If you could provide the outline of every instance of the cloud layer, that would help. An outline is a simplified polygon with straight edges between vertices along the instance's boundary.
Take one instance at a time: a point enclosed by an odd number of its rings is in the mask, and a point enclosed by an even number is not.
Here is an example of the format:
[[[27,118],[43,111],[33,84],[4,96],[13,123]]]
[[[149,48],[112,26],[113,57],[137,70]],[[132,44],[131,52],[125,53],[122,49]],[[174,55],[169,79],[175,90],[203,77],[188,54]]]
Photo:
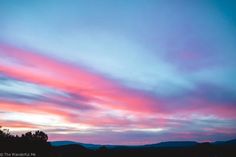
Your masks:
[[[119,4],[104,1],[100,4],[81,2],[69,3],[65,2],[57,3],[53,9],[54,3],[50,2],[45,5],[41,3],[33,3],[29,2],[20,4],[13,2],[1,2],[0,40],[0,124],[15,133],[20,133],[30,130],[42,130],[49,134],[50,140],[71,140],[89,143],[116,144],[143,144],[171,140],[194,140],[203,141],[226,140],[236,137],[236,80],[235,61],[235,22],[225,15],[230,15],[216,4],[201,2],[150,2],[138,1],[134,6],[121,0]],[[236,17],[234,13],[230,13],[231,18]],[[169,7],[175,14],[170,12]]]

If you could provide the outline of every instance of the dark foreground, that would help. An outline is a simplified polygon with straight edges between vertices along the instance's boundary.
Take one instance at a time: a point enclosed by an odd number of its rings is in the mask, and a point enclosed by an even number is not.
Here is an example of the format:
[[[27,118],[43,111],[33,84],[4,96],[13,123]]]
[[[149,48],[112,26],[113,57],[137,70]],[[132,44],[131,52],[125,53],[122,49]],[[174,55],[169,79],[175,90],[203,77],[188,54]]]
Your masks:
[[[176,147],[167,147],[169,146],[161,147],[156,147],[155,145],[134,147],[119,146],[111,148],[106,148],[108,147],[102,146],[95,150],[86,148],[81,145],[77,144],[58,146],[56,147],[49,144],[51,143],[45,142],[35,141],[31,142],[27,141],[22,141],[6,142],[0,141],[0,157],[14,156],[27,157],[95,157],[99,156],[108,157],[126,157],[124,156],[130,157],[134,156],[135,157],[236,157],[236,143],[229,143],[215,144],[205,143],[197,144],[192,146]]]
[[[64,144],[58,145],[58,142],[51,142],[47,142],[48,137],[45,133],[40,131],[33,132],[28,132],[19,136],[15,135],[11,135],[8,130],[0,130],[0,157],[127,157],[191,157],[236,157],[236,140],[234,140],[223,142],[208,143],[186,142],[167,142],[156,144],[140,146],[108,146],[96,145],[77,143],[70,144],[60,141],[59,142]]]

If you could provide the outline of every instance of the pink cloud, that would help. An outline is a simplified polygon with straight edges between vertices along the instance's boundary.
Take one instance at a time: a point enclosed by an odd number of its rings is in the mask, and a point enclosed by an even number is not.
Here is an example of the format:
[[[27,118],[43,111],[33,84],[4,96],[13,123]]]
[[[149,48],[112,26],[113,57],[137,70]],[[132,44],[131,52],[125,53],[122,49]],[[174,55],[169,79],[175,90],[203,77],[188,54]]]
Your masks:
[[[127,110],[147,112],[155,112],[159,110],[157,106],[161,106],[161,102],[153,97],[137,91],[129,89],[121,85],[117,82],[106,78],[103,76],[79,67],[74,65],[67,64],[45,56],[15,48],[5,45],[1,45],[2,53],[6,55],[15,59],[19,60],[25,64],[19,64],[12,66],[0,64],[1,71],[7,74],[12,76],[23,80],[56,88],[56,89],[68,92],[74,93],[78,93],[83,96],[94,101],[100,100],[103,104],[112,108],[115,109]]]
[[[176,139],[180,138],[185,139],[197,138],[198,135],[188,131],[182,123],[186,122],[178,119],[181,116],[190,121],[200,119],[194,119],[193,115],[197,115],[205,117],[214,116],[220,119],[236,119],[236,107],[231,105],[225,104],[220,105],[215,102],[211,102],[202,98],[197,97],[193,97],[171,100],[166,100],[160,99],[146,92],[129,88],[123,85],[119,82],[106,77],[106,76],[84,68],[81,66],[63,62],[53,58],[38,53],[25,50],[2,44],[0,47],[0,54],[9,58],[6,62],[0,63],[0,71],[7,75],[16,79],[35,84],[52,88],[63,93],[65,95],[44,95],[50,100],[38,100],[33,102],[33,104],[18,102],[17,99],[12,101],[8,100],[0,99],[0,111],[7,112],[17,112],[29,114],[47,115],[59,117],[64,123],[71,127],[69,129],[80,132],[80,128],[76,125],[85,125],[89,131],[93,130],[96,135],[96,130],[105,131],[111,127],[110,131],[121,131],[128,132],[133,129],[137,128],[143,131],[148,130],[153,133],[152,129],[154,130],[160,128],[162,129],[177,130],[182,127],[183,133],[171,133],[169,139]],[[69,134],[70,130],[68,130],[68,134],[59,135],[55,132],[51,131],[50,123],[46,127],[44,123],[45,130],[50,130],[50,139],[55,140],[63,139],[74,140],[78,138],[74,135]],[[17,128],[22,127],[34,128],[34,122],[30,123],[22,121],[12,121],[8,123],[0,118],[0,122],[7,127]],[[89,135],[78,139],[87,142],[99,141],[105,143],[109,141],[102,141],[94,136],[89,137]],[[153,140],[148,138],[141,138],[148,143]],[[220,134],[215,130],[211,130],[214,128],[209,128],[211,133]],[[110,135],[108,140],[112,141],[112,135]],[[173,123],[173,117],[178,118]],[[10,61],[12,64],[5,64]],[[235,133],[231,130],[230,134]],[[60,128],[54,127],[59,130]],[[132,140],[135,141],[134,137]]]

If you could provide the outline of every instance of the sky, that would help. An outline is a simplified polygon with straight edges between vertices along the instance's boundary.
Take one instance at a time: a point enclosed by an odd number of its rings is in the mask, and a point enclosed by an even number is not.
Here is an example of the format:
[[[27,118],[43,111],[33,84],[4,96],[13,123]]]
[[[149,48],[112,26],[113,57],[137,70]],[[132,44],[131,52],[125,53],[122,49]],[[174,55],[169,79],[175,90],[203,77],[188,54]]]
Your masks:
[[[113,0],[63,0],[32,1],[28,0],[0,0],[0,126],[9,129],[11,133],[20,134],[28,131],[41,130],[47,133],[50,141],[61,140],[69,140],[87,143],[104,144],[138,145],[166,141],[211,141],[228,140],[236,138],[236,24],[236,2],[229,0],[124,0],[117,1]]]

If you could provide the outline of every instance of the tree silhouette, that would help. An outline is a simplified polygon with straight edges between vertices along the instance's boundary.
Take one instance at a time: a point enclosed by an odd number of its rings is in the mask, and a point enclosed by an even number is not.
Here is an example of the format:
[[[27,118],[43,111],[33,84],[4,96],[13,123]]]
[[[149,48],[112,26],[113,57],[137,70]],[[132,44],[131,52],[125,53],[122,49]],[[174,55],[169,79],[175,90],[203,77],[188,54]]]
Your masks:
[[[43,133],[45,132],[39,131],[34,132],[36,133],[28,132],[27,133],[20,135],[22,136],[15,135],[15,136],[10,134],[10,133],[9,129],[1,129],[2,127],[0,126],[0,139],[3,140],[13,141],[16,140],[31,141],[43,142],[47,142],[48,138],[47,134]]]
[[[9,129],[2,129],[1,131],[1,125],[0,127],[0,139],[3,140],[10,140],[14,138],[14,136],[10,134],[10,133]]]
[[[33,136],[32,132],[28,132],[26,133],[21,135],[21,138],[24,140],[29,140],[27,141],[33,140]]]
[[[44,142],[47,142],[48,138],[47,134],[43,133],[45,132],[40,131],[36,131],[34,135],[33,133],[33,139]]]
[[[23,140],[32,141],[43,142],[47,142],[48,138],[47,134],[43,133],[45,132],[39,131],[34,132],[36,133],[28,132],[24,134],[23,133],[21,137]]]
[[[52,152],[53,147],[51,146],[49,142],[47,142],[48,138],[47,134],[41,131],[29,132],[26,133],[19,136],[17,135],[12,135],[8,129],[2,129],[0,126],[0,154],[1,152],[1,151],[6,152],[19,152],[17,153],[24,152],[29,153],[31,152],[36,154],[36,156],[41,157],[51,157],[56,155],[52,155],[53,151]]]

